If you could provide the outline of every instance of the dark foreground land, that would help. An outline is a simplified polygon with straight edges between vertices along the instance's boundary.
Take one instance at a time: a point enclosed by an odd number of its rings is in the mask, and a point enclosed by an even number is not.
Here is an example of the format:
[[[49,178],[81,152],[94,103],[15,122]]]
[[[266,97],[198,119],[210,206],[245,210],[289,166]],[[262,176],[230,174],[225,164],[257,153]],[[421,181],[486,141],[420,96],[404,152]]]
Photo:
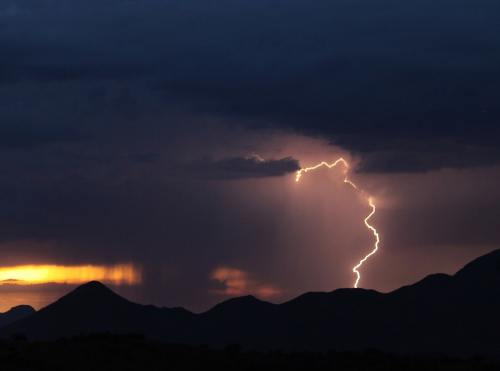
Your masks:
[[[14,334],[24,334],[28,340],[49,341],[85,334],[105,333],[122,334],[142,334],[148,338],[178,344],[222,346],[230,344],[239,344],[256,349],[281,349],[311,351],[356,351],[366,349],[379,349],[391,354],[442,354],[467,357],[478,355],[500,357],[500,250],[496,250],[471,262],[453,276],[442,274],[431,275],[416,283],[385,294],[371,290],[355,289],[341,289],[330,292],[311,292],[281,304],[268,303],[251,296],[228,299],[203,313],[194,313],[182,308],[162,308],[130,302],[99,282],[90,282],[79,287],[50,305],[36,312],[30,307],[18,307],[0,316],[0,338],[9,339]]]
[[[219,371],[260,370],[351,370],[389,371],[394,370],[462,370],[467,371],[500,370],[500,361],[480,358],[451,358],[436,356],[414,357],[390,355],[376,351],[352,352],[286,352],[276,351],[260,352],[243,349],[236,345],[227,346],[221,350],[202,346],[183,346],[148,340],[141,336],[127,335],[103,335],[79,336],[77,337],[47,342],[29,342],[21,338],[0,342],[0,367],[1,371],[18,370],[153,370],[215,370]]]

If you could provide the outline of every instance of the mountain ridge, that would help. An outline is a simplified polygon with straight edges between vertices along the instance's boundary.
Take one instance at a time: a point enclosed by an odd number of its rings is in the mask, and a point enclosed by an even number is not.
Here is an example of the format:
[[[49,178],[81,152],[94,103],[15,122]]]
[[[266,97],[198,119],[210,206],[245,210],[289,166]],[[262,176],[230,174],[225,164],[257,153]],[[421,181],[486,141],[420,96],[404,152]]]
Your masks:
[[[224,345],[236,343],[255,348],[276,348],[318,350],[351,350],[371,348],[399,352],[440,352],[453,354],[500,353],[497,335],[500,325],[497,315],[500,311],[500,249],[468,263],[454,275],[436,274],[430,275],[415,283],[387,293],[363,289],[340,289],[330,292],[316,292],[306,293],[281,304],[274,304],[249,296],[229,299],[198,315],[181,308],[162,308],[134,303],[120,296],[99,282],[88,282],[52,304],[29,316],[0,329],[0,336],[21,332],[34,339],[49,339],[95,332],[136,333],[173,342],[192,344]]]
[[[28,305],[18,305],[3,313],[0,313],[0,328],[23,318],[35,313],[35,309]]]

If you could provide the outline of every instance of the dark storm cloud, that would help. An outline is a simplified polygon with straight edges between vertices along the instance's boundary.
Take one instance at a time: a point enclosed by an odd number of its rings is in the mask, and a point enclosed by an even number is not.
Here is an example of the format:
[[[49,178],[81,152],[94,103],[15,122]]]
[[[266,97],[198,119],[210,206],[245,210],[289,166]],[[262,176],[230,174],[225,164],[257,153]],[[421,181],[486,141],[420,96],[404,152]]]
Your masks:
[[[225,158],[217,160],[201,160],[191,164],[190,168],[194,170],[198,176],[203,176],[209,179],[233,179],[256,178],[280,176],[294,172],[300,169],[298,160],[290,157],[279,159],[273,159],[265,160],[257,156],[252,156],[248,157],[237,157]]]
[[[114,79],[128,78],[134,74],[139,75],[142,71],[124,66],[118,68],[114,66],[64,66],[66,65],[28,66],[0,66],[0,76],[8,82],[21,81],[48,82],[62,82],[76,80]]]
[[[75,131],[69,128],[58,126],[52,127],[52,129],[29,125],[9,126],[0,126],[0,147],[13,148],[31,148],[41,146],[46,144],[62,142],[78,142],[87,139],[82,135]],[[40,121],[37,125],[41,125]]]
[[[360,161],[355,181],[374,194],[397,193],[396,207],[385,212],[383,202],[375,222],[380,224],[388,254],[397,249],[425,253],[439,250],[444,242],[463,243],[471,251],[498,243],[498,199],[485,197],[499,189],[496,178],[487,172],[488,189],[476,193],[481,200],[470,204],[467,194],[477,189],[469,168],[499,163],[500,111],[496,97],[500,83],[498,0],[407,0],[327,0],[139,0],[8,0],[0,2],[0,240],[3,264],[34,263],[114,263],[127,259],[144,265],[144,285],[139,288],[142,302],[203,308],[215,301],[209,277],[217,266],[243,272],[260,285],[300,291],[332,288],[350,284],[351,249],[371,243],[362,223],[366,205],[354,205],[352,194],[332,183],[307,180],[299,185],[317,191],[301,193],[289,174],[298,168],[298,158],[308,164],[352,151]],[[408,171],[437,183],[441,173],[428,171],[445,167],[463,168],[464,178],[446,180],[446,187],[435,189],[416,180],[398,194],[402,180],[387,180]],[[457,182],[464,189],[453,199],[464,201],[452,207],[442,201]],[[391,267],[390,256],[375,279],[385,280]],[[325,149],[302,133],[342,147]],[[379,185],[369,186],[374,175],[359,172],[382,172]],[[414,201],[401,211],[402,200]],[[407,266],[424,266],[411,261]]]
[[[73,160],[74,169],[68,169],[56,163],[47,164],[42,160],[44,172],[54,173],[49,180],[47,175],[39,179],[35,170],[31,170],[31,176],[22,175],[23,169],[10,171],[2,177],[0,223],[1,229],[0,246],[3,256],[2,265],[13,265],[26,263],[101,264],[132,261],[144,267],[144,284],[136,296],[137,300],[174,305],[186,305],[192,308],[205,308],[220,298],[211,294],[210,272],[224,261],[240,261],[249,255],[258,260],[268,248],[262,238],[271,234],[279,207],[274,211],[261,209],[257,211],[238,206],[237,196],[224,191],[224,187],[214,186],[200,179],[182,179],[177,172],[173,182],[161,173],[170,171],[157,159],[151,164],[147,155],[146,168],[140,168],[136,175],[130,164],[123,168],[119,160],[106,158],[94,161],[87,169],[79,158]],[[218,176],[227,179],[228,174],[242,176],[234,170],[242,171],[241,164],[235,165],[228,161],[232,166],[223,166],[223,171],[216,169]],[[245,163],[243,171],[262,177],[266,171],[274,175],[277,170],[248,169],[249,165]],[[277,160],[277,164],[269,165],[280,171],[287,167]],[[94,173],[102,166],[103,175]],[[190,168],[189,178],[194,176]]]
[[[500,82],[497,66],[500,62],[498,23],[495,16],[500,10],[498,2],[484,0],[474,3],[448,0],[409,2],[385,0],[374,3],[365,0],[345,1],[223,1],[212,4],[197,0],[185,1],[92,1],[69,5],[63,1],[13,1],[3,4],[1,45],[8,45],[3,49],[0,76],[4,83],[29,79],[48,82],[111,79],[133,88],[139,77],[148,77],[148,97],[204,115],[232,118],[256,128],[272,126],[325,137],[337,144],[361,155],[367,161],[361,168],[367,171],[421,171],[445,167],[465,167],[499,163],[500,117],[496,96]],[[95,110],[103,109],[96,103]]]
[[[393,173],[404,172],[425,172],[438,169],[442,167],[457,168],[469,168],[492,165],[498,164],[499,150],[493,143],[487,145],[488,141],[496,141],[492,138],[485,138],[482,145],[465,145],[444,140],[421,139],[427,142],[416,145],[412,143],[408,143],[408,147],[399,149],[391,148],[381,149],[368,155],[360,166],[358,170],[368,172]]]

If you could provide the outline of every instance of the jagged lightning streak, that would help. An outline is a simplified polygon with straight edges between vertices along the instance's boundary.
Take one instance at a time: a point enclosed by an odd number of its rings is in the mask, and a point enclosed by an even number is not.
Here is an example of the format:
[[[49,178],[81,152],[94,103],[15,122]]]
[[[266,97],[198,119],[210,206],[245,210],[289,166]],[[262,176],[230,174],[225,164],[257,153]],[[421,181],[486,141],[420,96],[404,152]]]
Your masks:
[[[369,222],[376,212],[376,206],[372,197],[368,196],[368,204],[372,210],[364,220],[365,225],[372,233],[375,240],[373,249],[366,255],[352,268],[352,272],[357,276],[352,287],[357,288],[361,279],[361,274],[359,270],[367,260],[379,250],[380,236],[376,228],[372,225]],[[360,190],[356,184],[349,179],[349,163],[342,157],[332,163],[328,163],[324,161],[317,164],[311,167],[302,168],[296,172],[296,182],[299,182],[303,175],[311,171],[317,170],[322,167],[326,167],[330,169],[342,164],[344,168],[344,182],[350,186],[356,191],[364,195],[364,191]]]

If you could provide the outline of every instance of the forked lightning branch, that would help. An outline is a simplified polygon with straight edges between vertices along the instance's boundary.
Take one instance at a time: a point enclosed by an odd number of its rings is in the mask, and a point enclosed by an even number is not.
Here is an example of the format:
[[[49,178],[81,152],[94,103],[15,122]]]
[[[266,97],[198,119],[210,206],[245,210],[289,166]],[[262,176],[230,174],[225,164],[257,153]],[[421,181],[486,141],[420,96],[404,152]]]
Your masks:
[[[376,228],[369,222],[376,212],[376,206],[371,196],[366,196],[367,203],[371,210],[364,220],[364,223],[367,229],[373,234],[374,240],[373,248],[352,268],[352,271],[356,277],[353,286],[354,288],[358,288],[359,283],[361,279],[361,274],[359,269],[363,266],[366,261],[379,250],[380,238],[379,234]],[[365,196],[365,192],[359,189],[358,186],[349,179],[349,164],[344,158],[338,158],[334,163],[321,162],[311,167],[302,168],[296,172],[296,182],[299,182],[303,176],[309,172],[325,167],[331,169],[341,164],[344,168],[344,183],[351,187],[357,192]]]

